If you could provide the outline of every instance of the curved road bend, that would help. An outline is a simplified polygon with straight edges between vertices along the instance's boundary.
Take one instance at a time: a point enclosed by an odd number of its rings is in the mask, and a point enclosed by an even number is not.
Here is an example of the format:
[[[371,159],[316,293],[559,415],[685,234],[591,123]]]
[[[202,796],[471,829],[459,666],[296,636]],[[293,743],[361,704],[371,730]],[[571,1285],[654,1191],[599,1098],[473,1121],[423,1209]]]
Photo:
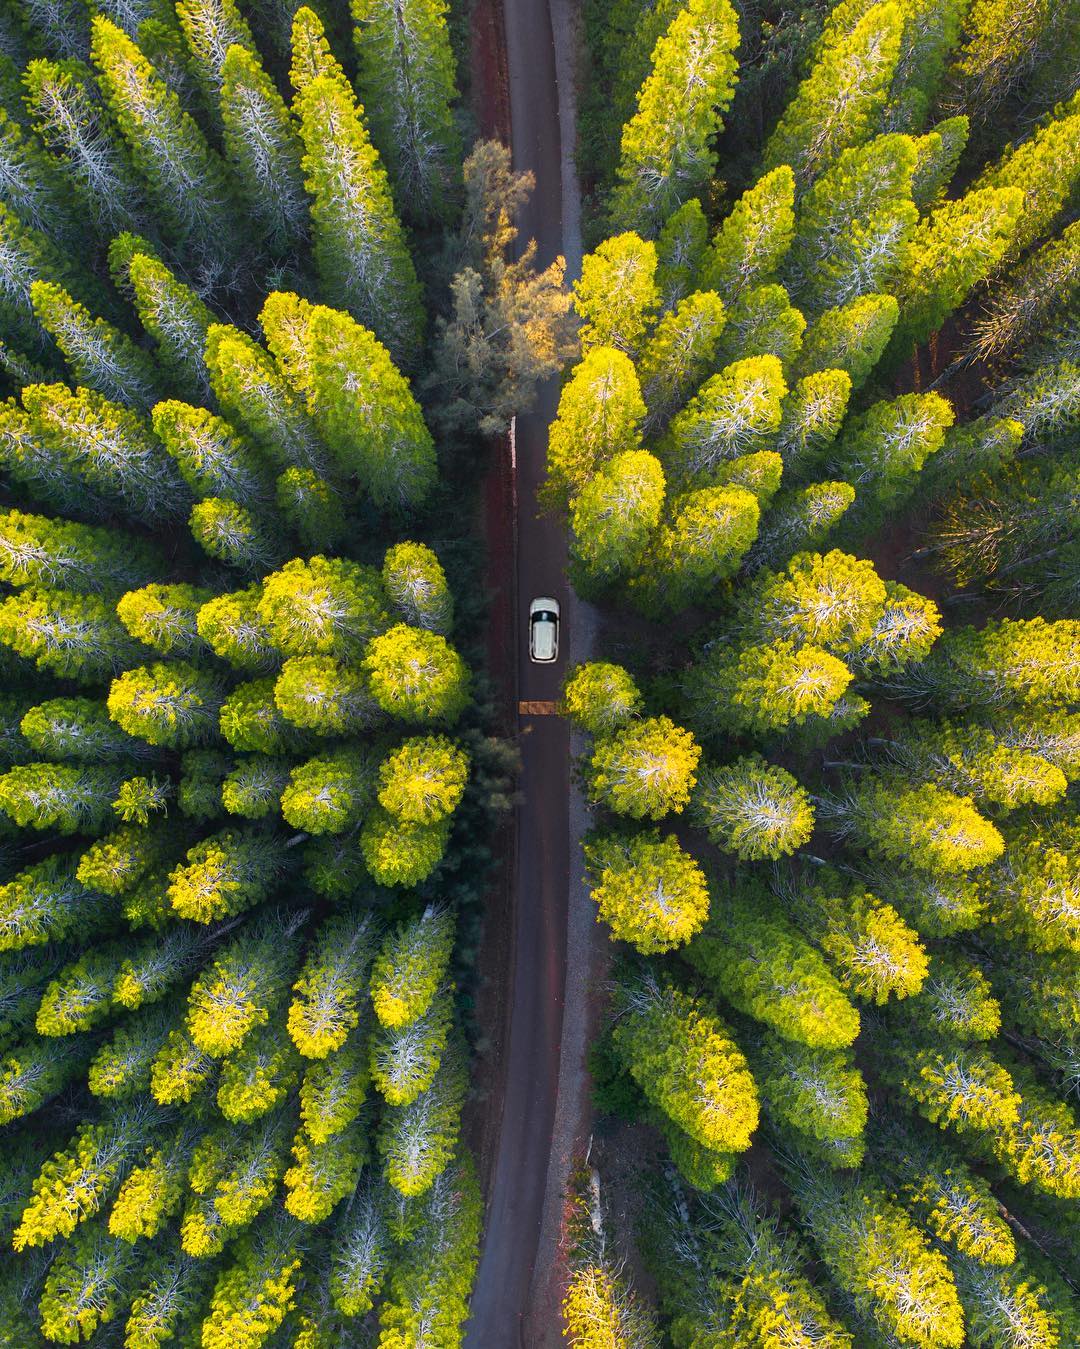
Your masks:
[[[501,1124],[486,1221],[486,1231],[466,1340],[467,1349],[518,1349],[539,1240],[558,1090],[566,953],[569,829],[569,738],[566,723],[551,714],[519,714],[523,805],[519,808],[510,1017]],[[541,268],[563,252],[557,86],[551,22],[547,0],[504,0],[514,167],[535,173],[536,187],[518,222],[522,241],[536,238]],[[526,626],[530,599],[554,595],[567,615],[566,546],[561,521],[537,515],[536,492],[543,475],[548,427],[558,404],[558,379],[542,387],[535,409],[516,422],[518,694],[523,702],[554,702],[562,685],[567,635],[564,631],[559,662],[541,667],[528,661]]]

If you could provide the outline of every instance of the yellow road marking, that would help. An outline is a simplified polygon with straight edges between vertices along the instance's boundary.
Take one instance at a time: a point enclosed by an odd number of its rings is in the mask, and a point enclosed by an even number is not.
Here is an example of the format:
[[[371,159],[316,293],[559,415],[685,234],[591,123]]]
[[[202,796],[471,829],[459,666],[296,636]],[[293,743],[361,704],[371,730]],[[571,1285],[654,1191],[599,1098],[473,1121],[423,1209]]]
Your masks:
[[[519,715],[557,715],[557,704],[553,701],[519,701],[518,707]]]

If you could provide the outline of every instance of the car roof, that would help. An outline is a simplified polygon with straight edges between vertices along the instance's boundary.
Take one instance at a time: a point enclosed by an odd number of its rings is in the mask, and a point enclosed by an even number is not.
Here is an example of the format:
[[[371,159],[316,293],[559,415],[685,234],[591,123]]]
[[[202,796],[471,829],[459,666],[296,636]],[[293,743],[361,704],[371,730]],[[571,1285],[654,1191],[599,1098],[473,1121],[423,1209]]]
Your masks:
[[[556,650],[556,627],[552,621],[534,624],[532,631],[532,644],[535,657],[542,660],[552,658]]]

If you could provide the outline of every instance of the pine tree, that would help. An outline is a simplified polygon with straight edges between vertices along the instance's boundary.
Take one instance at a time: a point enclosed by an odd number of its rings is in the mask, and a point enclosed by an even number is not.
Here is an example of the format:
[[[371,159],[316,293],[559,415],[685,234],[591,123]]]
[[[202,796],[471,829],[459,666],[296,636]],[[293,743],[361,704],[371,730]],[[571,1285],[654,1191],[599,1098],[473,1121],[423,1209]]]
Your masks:
[[[309,469],[290,467],[280,474],[275,483],[275,505],[286,523],[307,550],[324,550],[339,546],[348,529],[341,493],[327,481]]]
[[[215,654],[239,670],[258,673],[274,667],[280,658],[269,627],[260,614],[262,586],[257,582],[244,590],[217,595],[202,605],[195,620],[198,633]],[[222,706],[223,719],[220,723],[226,739],[231,738],[226,729],[236,727],[231,715],[234,706],[249,708],[253,700],[248,685],[239,685]],[[268,683],[258,682],[263,704],[273,709],[273,680]],[[243,744],[231,739],[236,748],[263,749],[263,744]],[[275,722],[281,722],[281,716],[270,712]],[[288,736],[288,727],[282,731]]]
[[[205,955],[208,944],[207,936],[194,929],[173,926],[160,935],[155,934],[131,946],[113,984],[112,998],[120,1007],[136,1009],[161,1000],[196,967],[201,957]],[[163,891],[167,883],[167,873],[155,871],[150,875]]]
[[[455,723],[468,702],[469,671],[459,654],[442,636],[399,623],[370,642],[362,665],[369,676],[372,693],[381,708],[391,716],[417,724]]]
[[[280,373],[268,352],[240,330],[225,324],[212,324],[206,333],[205,360],[213,392],[229,422],[249,435],[277,469],[293,466],[321,472],[325,470],[326,455],[318,440],[305,408]]]
[[[395,1107],[411,1105],[434,1081],[449,1039],[452,1019],[452,1007],[443,995],[432,1006],[425,1015],[407,1026],[399,1029],[378,1028],[371,1042],[371,1078],[386,1102]]]
[[[256,828],[229,830],[207,837],[188,850],[185,861],[171,872],[167,892],[170,905],[179,916],[202,923],[232,916],[258,903],[271,893],[284,870],[285,856],[282,843]]]
[[[656,1268],[663,1304],[672,1311],[671,1336],[678,1349],[694,1349],[716,1324],[730,1331],[734,1345],[768,1344],[770,1338],[829,1349],[852,1349],[852,1336],[833,1318],[823,1298],[803,1272],[808,1256],[792,1230],[784,1228],[747,1183],[730,1183],[713,1194],[698,1197],[692,1224],[685,1222],[677,1207],[669,1218],[656,1254],[649,1253],[650,1264]]]
[[[196,629],[196,614],[211,597],[210,591],[184,583],[174,584],[153,583],[138,590],[127,591],[117,603],[117,614],[131,636],[162,655],[193,659],[205,654],[206,649]]]
[[[386,937],[372,967],[371,982],[371,999],[379,1023],[390,1028],[399,1028],[410,1024],[428,1011],[447,970],[454,941],[454,921],[450,911],[429,905],[418,917],[400,925]]]
[[[344,1314],[353,1317],[363,1316],[374,1305],[389,1267],[391,1248],[379,1194],[371,1182],[362,1182],[352,1202],[341,1214],[336,1225],[331,1246],[331,1287],[334,1306]]]
[[[178,0],[176,12],[187,48],[187,62],[206,108],[217,112],[223,91],[224,79],[224,62],[231,47],[236,46],[251,53],[256,51],[250,28],[234,0]]]
[[[221,784],[222,805],[230,813],[254,820],[276,818],[280,813],[280,799],[289,782],[292,765],[288,759],[257,755],[241,759]]]
[[[56,240],[70,241],[73,232],[68,200],[61,177],[35,137],[24,129],[25,114],[19,109],[16,118],[5,110],[0,110],[0,172],[4,185],[5,204],[32,228]]]
[[[63,463],[63,472],[139,520],[150,522],[176,515],[187,509],[187,495],[168,457],[143,421],[133,413],[87,388],[73,392],[60,384],[26,386],[22,392],[23,405],[29,416],[31,430]]]
[[[790,559],[783,573],[762,573],[738,595],[742,632],[752,640],[782,639],[819,646],[835,654],[843,656],[869,640],[883,612],[887,594],[886,587],[871,563],[834,549],[826,554],[802,553]]]
[[[407,624],[448,636],[453,626],[454,603],[444,570],[435,552],[423,543],[403,542],[392,546],[385,552],[381,574],[387,595]]]
[[[380,806],[376,806],[367,816],[359,837],[364,863],[370,876],[380,885],[414,887],[426,880],[442,861],[448,842],[451,822],[446,819],[433,823],[402,822]]]
[[[564,505],[585,488],[595,473],[618,456],[641,449],[641,425],[646,412],[636,372],[629,357],[613,348],[598,346],[588,352],[564,386],[556,417],[548,433],[547,476],[542,492],[545,506]]]
[[[273,252],[284,252],[304,238],[307,224],[306,200],[300,165],[300,143],[285,104],[254,52],[245,44],[229,45],[220,67],[220,100],[225,152],[229,167],[238,175],[238,189],[247,210],[256,221]]]
[[[100,832],[116,821],[111,804],[126,773],[112,766],[37,763],[13,767],[0,777],[0,809],[22,828],[55,831],[64,834]]]
[[[644,399],[648,409],[648,425],[653,428],[663,425],[704,381],[714,368],[726,319],[724,304],[714,291],[694,291],[662,316],[653,334],[643,348],[637,369]]]
[[[163,565],[154,550],[129,536],[118,537],[113,531],[75,523],[58,518],[10,510],[0,516],[0,577],[10,585],[17,587],[32,585],[51,587],[66,591],[117,593],[137,584]]]
[[[582,354],[586,356],[596,347],[609,347],[632,357],[636,355],[655,319],[660,298],[655,279],[658,261],[656,245],[631,231],[608,237],[583,259],[581,276],[573,285],[574,307],[582,323],[580,338]]]
[[[992,918],[1006,935],[1017,938],[1032,950],[1048,952],[1079,949],[1080,937],[1076,906],[1077,885],[1080,881],[1077,853],[1069,837],[1021,829],[1009,833],[1008,846],[1000,863],[980,878],[981,897]]]
[[[478,1262],[483,1208],[471,1161],[465,1153],[437,1177],[419,1203],[416,1231],[391,1267],[389,1294],[380,1311],[383,1345],[407,1344],[430,1332],[449,1344],[459,1341],[468,1312],[468,1295]]]
[[[309,412],[339,471],[357,478],[378,506],[406,512],[418,508],[432,491],[437,473],[433,440],[406,380],[395,367],[387,351],[372,333],[339,311],[314,306],[311,311],[306,333],[306,353],[310,363]]]
[[[273,700],[278,710],[292,725],[324,736],[350,734],[372,728],[382,720],[382,713],[374,701],[363,672],[330,657],[318,656],[294,657],[286,661],[273,687]]]
[[[668,312],[697,288],[704,267],[709,245],[708,223],[700,201],[696,198],[690,198],[672,214],[661,230],[656,242],[658,263],[656,277],[663,312]]]
[[[255,925],[247,925],[219,951],[213,962],[204,969],[192,986],[188,1000],[187,1028],[195,1049],[214,1058],[223,1058],[237,1050],[252,1031],[268,1022],[271,1011],[279,1008],[286,998],[290,979],[295,967],[295,954],[288,946],[289,926],[271,911]]]
[[[720,359],[726,363],[762,356],[775,356],[787,370],[798,356],[806,323],[804,315],[790,303],[790,297],[783,286],[773,283],[748,290],[730,309],[720,345]]]
[[[159,378],[149,357],[124,334],[103,318],[95,317],[60,286],[39,280],[31,284],[30,293],[35,314],[42,326],[54,339],[78,382],[130,408],[145,412],[155,400]]]
[[[222,736],[234,749],[271,754],[294,752],[303,747],[305,738],[302,732],[284,716],[275,701],[276,680],[272,677],[239,684],[221,705],[219,724]]]
[[[460,747],[443,735],[409,738],[381,762],[378,772],[378,799],[383,808],[404,822],[433,823],[453,813],[460,802],[468,780],[469,755]]]
[[[97,684],[137,657],[137,648],[115,616],[113,606],[100,596],[81,595],[39,587],[28,587],[0,602],[0,643],[35,663],[39,669],[85,684]]]
[[[705,187],[716,165],[708,143],[722,127],[721,117],[733,96],[736,68],[733,54],[739,39],[737,16],[726,0],[692,0],[674,18],[653,52],[651,70],[638,95],[636,112],[623,129],[617,185],[611,197],[611,216],[614,229],[635,229],[653,238],[674,210]]]
[[[353,1031],[340,1049],[307,1066],[299,1094],[300,1114],[304,1129],[314,1142],[323,1143],[338,1133],[359,1116],[366,1100],[370,1081],[368,1046],[364,1032]]]
[[[615,939],[629,942],[644,954],[656,954],[683,944],[699,930],[709,911],[709,895],[705,877],[695,860],[683,850],[673,834],[661,837],[657,830],[623,836],[615,833],[592,835],[585,843],[585,862],[592,885],[591,896],[598,906],[598,920],[608,923]]]
[[[468,1081],[455,1054],[445,1057],[431,1086],[407,1106],[387,1106],[383,1111],[376,1139],[384,1177],[390,1186],[404,1196],[411,1198],[424,1194],[452,1161],[457,1145],[460,1122],[460,1110]]]
[[[901,506],[913,491],[913,480],[926,462],[939,449],[955,417],[951,404],[938,394],[905,394],[892,401],[876,403],[864,414],[850,420],[831,451],[827,469],[851,482],[856,489],[856,501],[845,525],[850,528],[855,521],[863,529],[883,518],[889,511]]]
[[[322,18],[310,7],[302,6],[291,17],[290,45],[291,61],[288,80],[297,95],[318,77],[329,76],[338,80],[345,91],[352,93],[348,78],[333,52],[327,38]]]
[[[183,1199],[185,1178],[193,1141],[191,1129],[163,1146],[147,1150],[146,1159],[138,1166],[134,1167],[120,1187],[110,1212],[108,1225],[110,1234],[132,1244],[142,1237],[154,1237],[177,1211]]]
[[[322,286],[341,301],[357,321],[371,328],[385,342],[395,360],[405,365],[413,364],[422,335],[423,317],[416,275],[393,204],[386,174],[351,93],[334,77],[322,74],[299,90],[294,103],[304,148],[302,166],[310,199],[313,250]]]
[[[832,965],[842,987],[860,1000],[883,1006],[893,995],[899,1001],[919,993],[929,970],[929,959],[916,931],[906,924],[892,907],[865,891],[848,891],[834,876],[828,876],[823,887],[797,892],[793,897],[799,923]]]
[[[33,311],[30,288],[35,279],[67,284],[73,270],[69,265],[66,256],[42,233],[23,223],[12,210],[0,202],[0,312],[8,335],[36,355],[44,354],[41,330]]]
[[[194,291],[177,278],[159,259],[147,252],[136,249],[122,266],[131,288],[140,322],[156,343],[158,363],[175,383],[182,394],[209,400],[210,386],[203,357],[213,316]],[[127,236],[120,236],[110,251],[110,258],[119,252],[118,246]]]
[[[129,1110],[99,1124],[82,1124],[76,1131],[67,1148],[56,1153],[43,1164],[11,1243],[17,1251],[51,1242],[59,1236],[70,1236],[78,1225],[97,1213],[122,1178],[125,1166],[145,1142],[152,1113]]]
[[[460,262],[450,284],[451,312],[436,319],[436,340],[431,373],[423,383],[440,400],[431,408],[444,434],[476,429],[483,435],[505,434],[513,417],[534,405],[538,385],[578,353],[569,295],[564,287],[565,260],[559,256],[542,271],[537,271],[535,240],[510,255],[518,231],[512,220],[535,186],[532,175],[512,172],[509,148],[493,140],[479,141],[464,164],[465,207],[456,241]]]
[[[990,188],[974,188],[959,199],[947,201],[922,220],[913,233],[907,262],[896,288],[901,316],[890,343],[889,353],[899,359],[908,355],[912,346],[927,339],[1001,261],[1011,244],[1023,206],[1023,194],[1018,187]]]
[[[825,542],[832,530],[852,504],[856,493],[849,483],[826,481],[812,484],[805,488],[780,494],[762,522],[756,539],[744,561],[744,569],[748,571],[780,566],[797,552],[816,549]]]
[[[954,175],[969,138],[970,120],[966,115],[957,115],[938,122],[931,131],[915,139],[918,158],[912,180],[912,195],[921,213],[938,204]]]
[[[766,1035],[758,1055],[753,1060],[765,1108],[773,1118],[795,1138],[807,1137],[829,1144],[837,1144],[852,1149],[860,1148],[868,1114],[866,1083],[848,1051],[816,1048]]]
[[[99,90],[90,71],[79,61],[38,59],[29,62],[23,74],[26,104],[34,130],[38,133],[57,173],[62,174],[74,197],[80,215],[90,219],[99,235],[109,239],[124,231],[138,228],[146,216],[146,206],[125,150],[113,133],[106,117]]]
[[[205,1349],[256,1349],[284,1320],[295,1294],[301,1263],[296,1219],[282,1215],[273,1215],[237,1241],[230,1251],[230,1263],[218,1274],[210,1304],[209,1314],[202,1324],[202,1343]]]
[[[133,163],[143,182],[158,219],[177,244],[191,248],[202,265],[220,272],[232,263],[236,231],[234,214],[224,167],[196,124],[133,41],[105,17],[97,15],[92,22],[92,54],[107,105],[128,146]]]
[[[644,573],[632,583],[632,592],[646,612],[677,611],[692,605],[715,603],[721,592],[722,583],[735,574],[756,537],[761,511],[756,495],[740,486],[713,486],[677,495],[667,507],[667,519],[661,524],[643,560]]]
[[[312,834],[339,833],[355,827],[367,816],[375,794],[376,778],[375,765],[363,752],[352,748],[310,759],[293,769],[287,786],[281,796],[281,810],[286,822],[296,829]]]
[[[383,0],[352,0],[353,34],[358,60],[357,88],[369,118],[372,138],[385,162],[402,211],[419,220],[447,217],[457,197],[461,144],[452,106],[456,97],[454,57],[449,36],[446,6],[438,0],[417,0],[400,7]]]
[[[203,743],[215,737],[221,696],[213,676],[189,664],[178,662],[160,663],[132,668],[113,680],[108,697],[109,714],[124,731],[155,746],[182,748]]]
[[[701,1003],[674,988],[650,982],[639,988],[625,990],[622,999],[623,1012],[613,1032],[616,1050],[650,1101],[701,1146],[720,1153],[744,1152],[758,1123],[757,1094],[745,1058],[728,1036],[724,1024]]]
[[[913,672],[909,681],[898,681],[902,688],[929,692],[943,705],[957,710],[980,709],[1038,708],[1047,710],[1072,704],[1077,698],[1077,667],[1074,654],[1080,635],[1080,628],[1068,619],[1051,622],[1035,618],[1022,620],[992,620],[979,630],[969,627],[954,628],[942,636],[928,660]]]
[[[356,911],[337,916],[323,925],[294,987],[296,993],[288,1013],[289,1033],[300,1052],[310,1058],[322,1058],[341,1047],[361,1023],[361,1004],[373,955],[371,923]]]
[[[683,411],[674,418],[660,449],[660,456],[669,475],[677,479],[685,479],[709,471],[724,461],[768,446],[768,437],[778,430],[781,418],[781,401],[787,390],[780,361],[771,354],[732,363],[705,383]]]
[[[910,1345],[960,1348],[964,1341],[964,1325],[961,1307],[945,1256],[933,1248],[902,1208],[871,1184],[863,1180],[843,1181],[819,1175],[798,1178],[795,1191],[799,1209],[834,1280],[853,1300],[855,1307],[886,1333]]]
[[[710,922],[690,945],[685,955],[714,991],[743,1014],[755,1018],[786,1039],[814,1048],[841,1049],[853,1043],[859,1031],[861,1018],[820,953],[752,883],[743,882],[722,902],[714,903]]]
[[[680,813],[689,802],[701,751],[690,732],[676,725],[667,717],[638,719],[596,743],[591,756],[584,768],[584,774],[592,800],[619,814],[633,818],[658,820],[670,813]]]
[[[149,1092],[152,1065],[178,1019],[172,1009],[150,1008],[126,1020],[100,1048],[91,1062],[87,1083],[89,1090],[100,1099],[127,1100],[136,1094]]]
[[[51,1100],[86,1070],[88,1054],[85,1045],[77,1039],[72,1046],[59,1046],[35,1038],[10,1047],[0,1059],[0,1124],[7,1125],[34,1112]]]
[[[978,966],[962,958],[939,952],[932,959],[930,973],[918,998],[906,1004],[905,1009],[918,1025],[926,1028],[934,1035],[942,1035],[961,1042],[994,1040],[1001,1028],[1001,1008],[991,992],[991,984]]]
[[[631,675],[620,666],[606,662],[590,662],[573,668],[567,678],[563,692],[563,712],[574,724],[590,735],[599,736],[609,735],[622,727],[643,709],[642,695]]]
[[[257,516],[247,509],[230,500],[212,497],[196,503],[189,517],[191,535],[208,556],[249,575],[264,571],[282,560],[282,548]]]
[[[598,592],[640,570],[652,535],[659,522],[664,496],[664,472],[658,460],[645,450],[629,450],[618,453],[603,463],[574,497],[570,512],[572,569],[576,586],[580,593]]]
[[[744,193],[724,220],[712,241],[702,267],[702,284],[718,292],[727,304],[737,299],[745,292],[773,280],[791,245],[795,227],[794,206],[795,184],[791,168],[785,164],[764,175]]]
[[[343,559],[315,556],[306,561],[296,558],[263,580],[257,611],[275,646],[287,656],[330,655],[340,659],[356,659],[386,626],[385,598],[379,574],[372,568]]]
[[[787,639],[739,648],[716,645],[683,675],[682,690],[692,728],[705,738],[728,732],[766,735],[828,719],[840,705],[853,674],[841,660],[817,645],[797,645]]]
[[[919,218],[911,199],[912,177],[917,161],[917,143],[910,137],[891,133],[845,150],[806,193],[785,272],[793,295],[813,315],[871,294],[891,291],[908,260],[910,238]]]
[[[842,370],[849,375],[853,392],[861,388],[883,354],[899,317],[899,306],[893,295],[868,293],[825,311],[807,328],[796,371],[809,373],[828,370]]]
[[[997,860],[1004,851],[1004,840],[996,827],[978,813],[971,801],[933,783],[916,786],[883,778],[857,785],[843,798],[821,803],[818,817],[831,822],[842,838],[851,840],[872,854],[935,873],[965,872]]]
[[[1020,263],[987,298],[983,313],[975,323],[969,349],[970,355],[977,359],[999,358],[1013,353],[1022,345],[1032,342],[1046,323],[1070,304],[1080,288],[1080,222],[1074,222]]]
[[[325,1144],[313,1144],[303,1133],[298,1134],[293,1146],[294,1164],[285,1172],[284,1183],[286,1191],[285,1208],[291,1214],[306,1223],[320,1223],[328,1217],[336,1205],[354,1193],[361,1169],[368,1158],[369,1147],[366,1135],[355,1123]]]
[[[77,930],[87,937],[107,925],[113,915],[112,908],[97,891],[90,890],[77,880],[74,859],[63,855],[53,855],[21,871],[0,887],[0,951],[14,951],[62,940]]]
[[[40,1332],[51,1342],[76,1343],[112,1320],[127,1303],[134,1260],[128,1243],[111,1237],[102,1225],[95,1224],[68,1243],[50,1267],[40,1302]]]
[[[719,848],[735,854],[742,861],[773,860],[794,852],[809,840],[814,827],[814,811],[808,794],[785,769],[768,763],[759,755],[750,755],[726,765],[707,765],[698,776],[691,803],[691,816]]]
[[[788,391],[781,404],[780,423],[773,442],[789,475],[804,477],[827,457],[843,425],[853,388],[851,378],[842,370],[823,370],[804,376]]]
[[[1007,149],[996,164],[987,168],[976,181],[975,188],[1019,188],[1023,193],[1023,202],[1008,244],[1008,256],[1015,258],[1031,244],[1045,235],[1075,189],[1078,179],[1077,163],[1080,152],[1080,99],[1075,97],[1055,112],[1029,139]]]
[[[816,54],[815,62],[785,111],[765,147],[764,166],[767,171],[786,163],[792,167],[799,187],[806,189],[842,151],[861,142],[875,125],[883,109],[899,61],[903,20],[899,6],[892,4],[874,5],[848,33],[839,33]]]

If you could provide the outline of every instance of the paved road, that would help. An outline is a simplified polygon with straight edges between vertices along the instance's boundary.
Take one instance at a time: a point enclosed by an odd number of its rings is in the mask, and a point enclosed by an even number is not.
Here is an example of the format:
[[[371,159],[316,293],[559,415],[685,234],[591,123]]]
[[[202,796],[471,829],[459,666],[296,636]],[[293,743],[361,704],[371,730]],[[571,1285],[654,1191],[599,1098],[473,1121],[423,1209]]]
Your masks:
[[[511,1019],[505,1065],[504,1104],[481,1259],[466,1342],[467,1349],[514,1349],[523,1342],[521,1329],[540,1235],[558,1087],[566,956],[569,828],[568,817],[569,738],[566,723],[552,715],[520,717],[523,807],[519,808]],[[558,110],[552,30],[547,0],[504,0],[514,167],[535,173],[536,189],[519,222],[521,240],[537,239],[541,268],[563,252]],[[516,421],[518,540],[517,606],[519,698],[524,701],[553,701],[558,695],[565,663],[540,667],[529,662],[525,624],[530,599],[544,594],[556,597],[566,612],[566,544],[561,521],[537,515],[536,490],[542,477],[548,426],[555,413],[559,384],[553,380],[541,391],[535,410]]]

